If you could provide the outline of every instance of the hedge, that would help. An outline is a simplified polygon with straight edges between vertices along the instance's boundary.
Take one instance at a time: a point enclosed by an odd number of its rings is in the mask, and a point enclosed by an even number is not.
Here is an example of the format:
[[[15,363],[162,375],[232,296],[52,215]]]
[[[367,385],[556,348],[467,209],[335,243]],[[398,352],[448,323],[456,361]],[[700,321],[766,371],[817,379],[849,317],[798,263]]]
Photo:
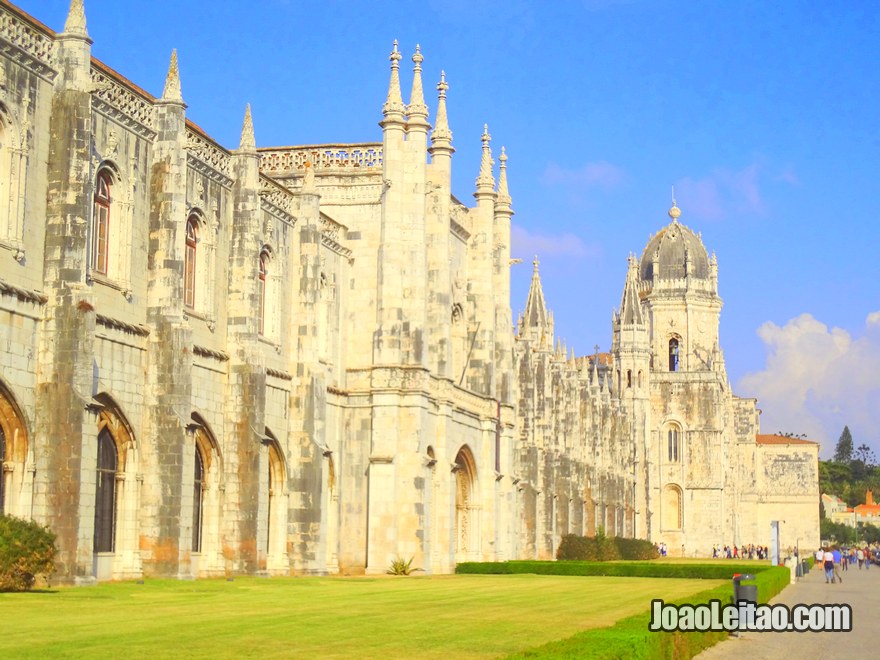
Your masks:
[[[656,548],[650,541],[639,539],[616,537],[606,537],[602,534],[598,534],[594,537],[587,537],[570,534],[562,537],[556,556],[558,560],[606,561],[619,560],[647,560],[659,558]]]
[[[457,564],[455,572],[462,574],[531,574],[554,575],[681,578],[730,579],[734,573],[755,574],[766,572],[771,568],[768,564],[753,562],[748,563],[725,561],[704,564],[676,563],[645,561],[608,562],[519,560],[503,562],[465,562]]]
[[[49,575],[54,572],[54,558],[56,554],[55,536],[49,529],[31,521],[26,521],[12,516],[0,515],[0,591],[26,591],[33,586],[36,575]]]
[[[551,658],[570,657],[600,659],[624,658],[645,659],[663,658],[688,659],[727,637],[727,632],[650,632],[651,611],[628,617],[611,627],[584,631],[566,639],[549,643],[509,657],[514,658]],[[790,582],[790,571],[787,567],[747,566],[758,587],[758,602],[766,602],[782,590]],[[732,584],[726,584],[683,599],[676,605],[706,603],[714,598],[725,604],[732,600]],[[726,563],[727,577],[731,577],[731,568],[740,569],[740,565]],[[690,569],[705,568],[707,566],[691,564]]]

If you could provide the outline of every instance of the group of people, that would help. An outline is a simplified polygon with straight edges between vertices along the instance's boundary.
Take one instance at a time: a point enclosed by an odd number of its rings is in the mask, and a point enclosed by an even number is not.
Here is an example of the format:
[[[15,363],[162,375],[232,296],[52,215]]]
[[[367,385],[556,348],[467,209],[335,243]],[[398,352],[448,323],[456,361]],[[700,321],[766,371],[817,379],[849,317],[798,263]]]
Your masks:
[[[880,548],[873,546],[863,546],[850,548],[834,546],[817,549],[815,556],[817,565],[821,567],[825,573],[826,583],[842,583],[841,571],[846,572],[850,565],[858,566],[859,571],[863,568],[869,570],[871,563],[880,563]]]
[[[717,545],[713,545],[712,554],[712,558],[743,559],[765,559],[769,557],[769,551],[767,547],[753,544],[745,545],[739,547],[735,545],[731,547],[727,545],[720,547]]]
[[[657,543],[655,542],[654,546],[657,551],[658,555],[662,557],[667,557],[667,547],[665,542]]]

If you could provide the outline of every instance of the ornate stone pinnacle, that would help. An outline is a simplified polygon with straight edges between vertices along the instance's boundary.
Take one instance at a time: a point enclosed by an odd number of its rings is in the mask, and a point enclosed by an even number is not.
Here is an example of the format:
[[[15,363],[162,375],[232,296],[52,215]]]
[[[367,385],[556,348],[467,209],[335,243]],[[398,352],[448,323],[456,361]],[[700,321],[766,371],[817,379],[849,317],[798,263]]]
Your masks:
[[[488,130],[488,124],[484,124],[484,130],[481,137],[482,145],[482,154],[480,170],[476,182],[478,192],[494,191],[495,184],[491,169],[494,163],[491,157],[491,152],[489,144],[491,140]]]
[[[448,84],[446,83],[445,72],[444,70],[441,70],[440,82],[437,85],[436,89],[438,90],[439,94],[438,93],[439,98],[444,99],[446,98],[446,93],[449,88]]]
[[[71,0],[69,10],[64,27],[64,33],[73,34],[84,36],[88,36],[86,25],[86,19],[83,0]]]
[[[246,107],[241,135],[239,149],[255,149],[255,137],[250,104],[248,103]]]
[[[436,116],[435,127],[432,133],[432,145],[437,146],[439,142],[451,142],[453,133],[449,130],[446,106],[446,93],[449,87],[445,78],[445,71],[441,71],[440,81],[435,88],[438,90],[438,102]],[[443,146],[449,147],[449,144]]]
[[[399,72],[399,62],[402,57],[398,50],[398,43],[396,39],[393,42],[393,49],[389,57],[391,64],[391,75],[387,98],[383,108],[383,114],[387,116],[389,114],[402,114],[404,109],[400,87]]]
[[[539,262],[538,255],[534,255],[533,265],[533,269],[534,273],[538,273],[539,267]]]
[[[412,88],[410,102],[405,111],[411,120],[416,117],[422,119],[421,122],[417,120],[415,123],[420,123],[424,124],[424,120],[427,116],[428,110],[424,100],[421,71],[421,63],[424,59],[420,51],[419,45],[417,45],[416,50],[412,57],[414,64],[414,71]]]
[[[176,49],[173,49],[162,98],[162,100],[171,101],[182,101],[181,86],[179,72],[177,53]]]

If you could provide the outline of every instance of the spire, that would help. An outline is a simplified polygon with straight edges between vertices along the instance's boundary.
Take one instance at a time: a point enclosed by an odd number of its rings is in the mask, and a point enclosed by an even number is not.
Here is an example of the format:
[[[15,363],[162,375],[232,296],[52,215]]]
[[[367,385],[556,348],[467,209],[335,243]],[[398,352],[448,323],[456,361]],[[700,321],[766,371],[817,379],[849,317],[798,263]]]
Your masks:
[[[536,255],[533,262],[534,269],[530,288],[527,299],[525,310],[523,314],[523,328],[546,328],[549,324],[549,318],[543,293],[539,273],[539,262]]]
[[[88,37],[83,0],[71,0],[68,14],[65,22],[64,29],[64,34],[76,35],[84,37]]]
[[[256,145],[250,104],[248,103],[246,106],[241,135],[239,149],[244,150],[254,150]]]
[[[411,123],[414,118],[421,118],[424,122],[428,115],[428,109],[424,100],[421,70],[422,72],[421,64],[424,59],[420,51],[420,47],[417,43],[415,52],[412,57],[414,64],[414,72],[410,103],[406,108],[406,112]]]
[[[177,53],[176,49],[173,49],[170,62],[163,93],[162,100],[169,101],[182,102],[181,86],[180,82]]]
[[[509,193],[507,180],[506,165],[507,158],[504,147],[502,146],[499,158],[500,166],[497,193],[497,199],[500,204],[510,205],[511,201]]]
[[[389,57],[391,64],[391,75],[387,98],[383,108],[383,115],[387,117],[392,114],[402,115],[404,111],[404,107],[400,88],[399,69],[399,62],[402,57],[398,50],[398,41],[394,40],[393,45],[393,49]]]
[[[493,192],[495,183],[492,173],[492,168],[494,164],[491,155],[491,150],[489,145],[491,137],[488,131],[488,125],[484,123],[484,131],[481,138],[482,144],[482,156],[479,174],[476,180],[477,192]]]
[[[448,121],[446,103],[446,93],[449,87],[445,78],[445,72],[441,71],[440,81],[437,85],[438,95],[438,103],[436,117],[436,125],[432,133],[432,144],[434,145],[441,141],[448,142],[452,142],[452,133],[449,128]]]
[[[594,348],[595,350],[593,363],[592,367],[591,384],[593,387],[598,388],[600,384],[599,381],[598,367],[599,359],[599,348],[598,343]]]
[[[623,325],[630,325],[634,324],[639,325],[644,323],[640,300],[638,293],[638,260],[634,255],[630,254],[628,258],[628,267],[626,281],[624,287],[620,308],[620,320]]]

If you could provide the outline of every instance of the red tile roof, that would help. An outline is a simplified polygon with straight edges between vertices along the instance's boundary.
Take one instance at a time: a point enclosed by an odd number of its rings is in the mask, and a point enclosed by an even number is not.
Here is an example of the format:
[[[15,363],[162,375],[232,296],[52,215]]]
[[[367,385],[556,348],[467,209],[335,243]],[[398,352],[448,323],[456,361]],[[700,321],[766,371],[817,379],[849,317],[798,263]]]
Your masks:
[[[756,444],[773,445],[793,444],[804,445],[818,445],[818,443],[813,441],[798,438],[766,434],[756,434]]]

